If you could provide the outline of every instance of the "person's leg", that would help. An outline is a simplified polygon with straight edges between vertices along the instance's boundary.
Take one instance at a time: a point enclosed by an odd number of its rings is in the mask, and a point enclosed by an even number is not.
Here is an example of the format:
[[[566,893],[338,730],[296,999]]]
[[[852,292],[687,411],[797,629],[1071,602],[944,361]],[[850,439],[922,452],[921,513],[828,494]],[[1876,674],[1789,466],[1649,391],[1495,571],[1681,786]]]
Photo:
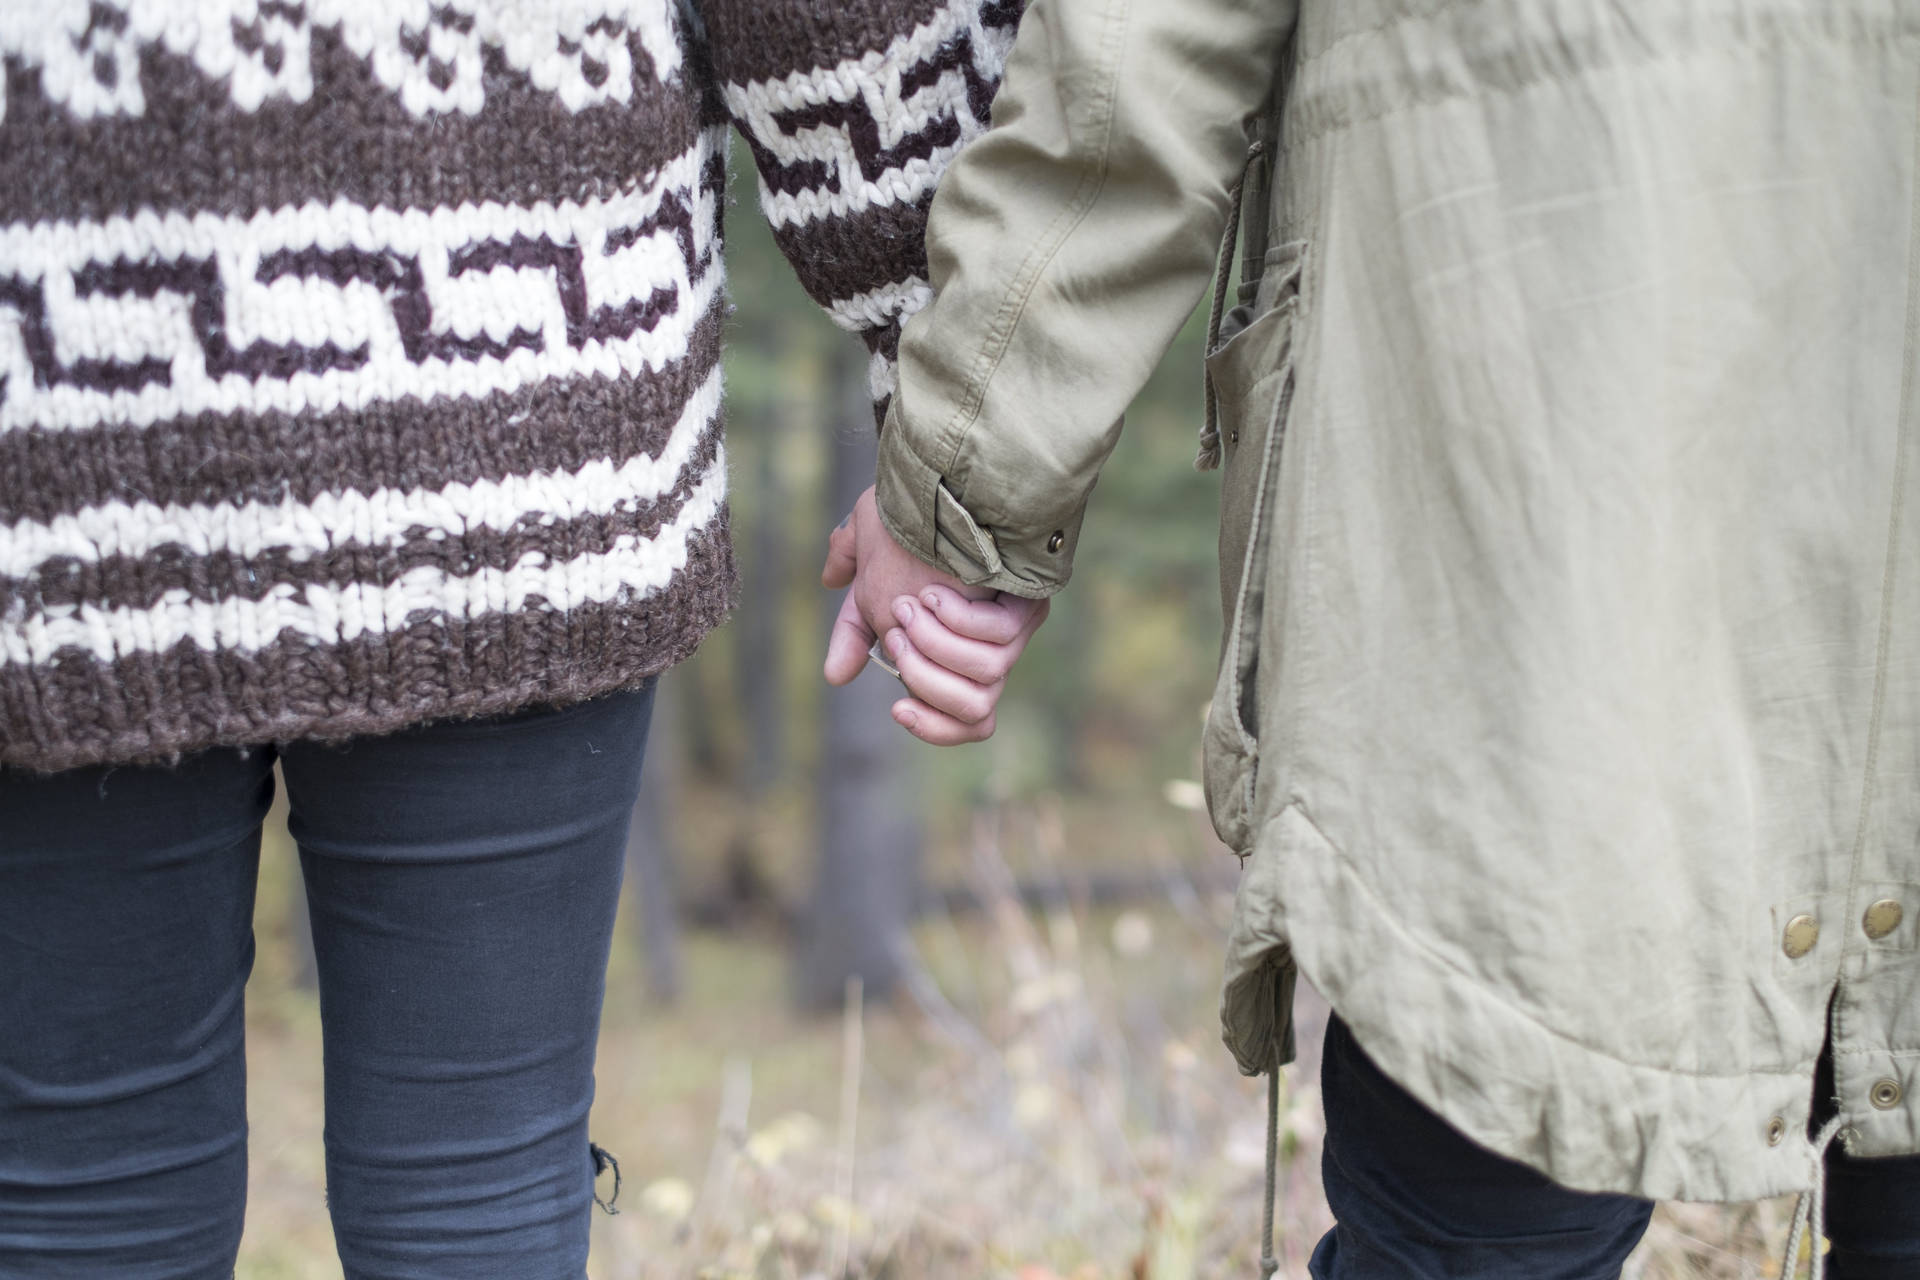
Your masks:
[[[99,1280],[223,1280],[233,1273],[246,1199],[246,1135],[243,994],[253,957],[252,917],[261,823],[272,797],[271,755],[215,751],[191,757],[174,768],[92,768],[42,776],[0,769],[0,1276]]]
[[[1827,1180],[1824,1233],[1831,1243],[1826,1272],[1830,1280],[1911,1280],[1920,1274],[1920,1155],[1879,1158],[1860,1158],[1847,1155],[1838,1141],[1828,1147],[1825,1163]],[[1838,1110],[1830,1043],[1817,1062],[1811,1127],[1823,1126]]]
[[[1395,1084],[1371,1061],[1337,1015],[1329,1022],[1321,1064],[1326,1121],[1322,1181],[1338,1225],[1317,1246],[1309,1267],[1316,1280],[1437,1280],[1471,1276],[1479,1280],[1612,1280],[1646,1229],[1653,1202],[1628,1196],[1587,1194],[1561,1188],[1531,1168],[1478,1146]]]
[[[1825,1271],[1830,1280],[1911,1280],[1920,1274],[1920,1155],[1868,1159],[1848,1156],[1835,1145],[1827,1154],[1826,1233],[1832,1245]]]
[[[576,1280],[584,1274],[594,1171],[586,1129],[604,976],[651,703],[651,687],[555,711],[544,710],[491,720],[445,723],[337,747],[309,744],[287,747],[282,761],[308,892],[318,966],[324,1039],[327,1179],[336,1241],[348,1280],[452,1280],[469,1277]]]

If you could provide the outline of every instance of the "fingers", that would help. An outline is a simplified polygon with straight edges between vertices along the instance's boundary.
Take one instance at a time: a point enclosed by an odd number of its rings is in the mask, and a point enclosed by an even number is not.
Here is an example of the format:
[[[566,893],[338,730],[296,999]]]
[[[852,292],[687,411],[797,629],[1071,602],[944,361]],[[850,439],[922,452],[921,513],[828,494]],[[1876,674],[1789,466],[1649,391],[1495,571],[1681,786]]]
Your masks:
[[[967,724],[915,699],[902,699],[894,704],[892,710],[893,718],[917,738],[934,746],[952,746],[983,741],[993,734],[996,720],[992,714],[977,723]]]
[[[850,518],[834,529],[828,537],[828,552],[822,573],[822,584],[830,589],[843,589],[853,582],[857,565],[857,541]]]
[[[1004,680],[1023,650],[1032,633],[1028,630],[1006,645],[992,644],[953,632],[929,609],[912,597],[899,597],[893,603],[893,616],[918,651],[933,662],[976,683],[988,685]]]
[[[903,630],[894,629],[886,636],[887,648],[910,694],[924,704],[960,723],[971,725],[990,718],[1005,682],[980,683],[955,673],[918,650]]]
[[[830,633],[823,673],[829,685],[841,686],[851,682],[866,665],[875,637],[862,618],[853,593],[847,592]]]
[[[890,649],[910,696],[895,704],[895,719],[922,740],[939,746],[982,741],[994,732],[994,712],[1008,672],[1046,616],[1048,605],[982,588],[968,588],[931,569],[891,542],[880,528],[870,489],[856,504],[847,521],[831,532],[821,577],[827,588],[851,588],[842,602],[828,641],[823,673],[830,684],[840,687],[854,680],[866,666],[878,627],[886,631]],[[886,602],[892,602],[899,629],[887,626]]]
[[[1044,618],[1046,603],[1001,593],[984,600],[969,600],[950,588],[931,585],[920,592],[919,599],[953,632],[961,636],[995,645],[1010,644],[1026,630],[1037,612]]]

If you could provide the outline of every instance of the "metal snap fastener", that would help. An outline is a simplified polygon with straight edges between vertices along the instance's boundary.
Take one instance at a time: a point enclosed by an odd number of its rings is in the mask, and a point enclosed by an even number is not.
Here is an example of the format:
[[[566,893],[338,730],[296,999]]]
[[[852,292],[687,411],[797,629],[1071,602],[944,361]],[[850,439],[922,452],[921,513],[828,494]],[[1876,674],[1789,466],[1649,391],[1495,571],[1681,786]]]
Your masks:
[[[1786,926],[1783,939],[1783,950],[1790,959],[1799,959],[1812,950],[1818,940],[1819,926],[1814,917],[1808,914],[1800,914],[1792,918]]]
[[[1047,543],[1047,549],[1049,553],[1058,553],[1064,545],[1065,538],[1063,531],[1055,531],[1050,537]]]
[[[1766,1131],[1766,1139],[1769,1146],[1778,1146],[1784,1138],[1787,1128],[1786,1122],[1782,1116],[1773,1116],[1768,1124]]]
[[[1873,1084],[1869,1092],[1869,1100],[1876,1109],[1889,1110],[1898,1105],[1902,1097],[1902,1090],[1900,1084],[1892,1078],[1883,1078]]]
[[[1862,923],[1864,932],[1869,939],[1878,940],[1885,938],[1897,928],[1903,919],[1903,907],[1899,901],[1892,899],[1882,899],[1871,904],[1864,913]]]

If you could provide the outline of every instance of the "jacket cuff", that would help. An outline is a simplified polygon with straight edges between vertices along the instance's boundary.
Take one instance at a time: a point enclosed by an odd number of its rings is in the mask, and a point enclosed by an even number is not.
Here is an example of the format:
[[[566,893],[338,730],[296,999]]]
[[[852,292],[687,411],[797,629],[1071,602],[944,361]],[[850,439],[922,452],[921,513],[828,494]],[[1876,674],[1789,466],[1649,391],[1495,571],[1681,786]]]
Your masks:
[[[899,544],[915,556],[965,583],[1034,599],[1047,598],[1063,588],[1069,577],[1084,511],[1076,511],[1066,525],[1025,538],[981,523],[966,509],[940,472],[917,455],[899,422],[897,395],[886,416],[886,425],[880,435],[875,501],[884,527]]]

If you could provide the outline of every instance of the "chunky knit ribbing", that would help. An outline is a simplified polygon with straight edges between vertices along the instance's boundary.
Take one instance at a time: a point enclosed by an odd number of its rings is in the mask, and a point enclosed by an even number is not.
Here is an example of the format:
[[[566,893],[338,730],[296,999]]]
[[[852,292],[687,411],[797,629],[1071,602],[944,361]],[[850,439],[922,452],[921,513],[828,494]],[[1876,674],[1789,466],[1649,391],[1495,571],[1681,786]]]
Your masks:
[[[873,350],[875,398],[888,396],[899,323],[926,299],[923,217],[940,169],[981,128],[1017,14],[1001,0],[705,0],[696,32],[670,0],[42,0],[0,11],[0,763],[45,769],[166,757],[210,746],[382,732],[423,720],[577,699],[632,684],[689,654],[731,603],[718,355],[723,301],[719,241],[726,117],[739,124],[761,169],[763,205],[811,295]]]

